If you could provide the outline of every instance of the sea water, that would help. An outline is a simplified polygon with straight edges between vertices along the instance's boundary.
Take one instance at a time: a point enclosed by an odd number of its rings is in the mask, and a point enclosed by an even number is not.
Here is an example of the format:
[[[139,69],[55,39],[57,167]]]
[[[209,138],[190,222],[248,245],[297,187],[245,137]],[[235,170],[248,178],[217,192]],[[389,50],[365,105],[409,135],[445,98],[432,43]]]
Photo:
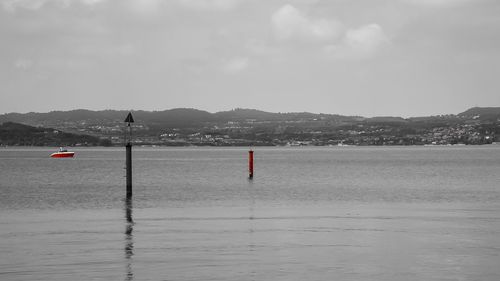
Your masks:
[[[429,147],[323,147],[255,148],[255,175],[253,180],[247,180],[247,148],[133,148],[133,199],[125,200],[125,148],[75,148],[76,156],[72,159],[52,159],[48,157],[53,148],[0,148],[0,280],[396,280],[500,280],[500,146]]]

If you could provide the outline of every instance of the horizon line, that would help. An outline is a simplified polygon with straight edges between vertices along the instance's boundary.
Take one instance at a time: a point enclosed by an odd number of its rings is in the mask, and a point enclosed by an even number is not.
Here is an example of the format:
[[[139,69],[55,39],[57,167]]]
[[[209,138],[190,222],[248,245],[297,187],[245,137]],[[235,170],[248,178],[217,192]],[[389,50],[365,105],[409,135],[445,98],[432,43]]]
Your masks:
[[[147,112],[161,112],[174,110],[179,109],[187,109],[192,110],[203,111],[211,114],[215,114],[223,112],[228,112],[238,110],[253,110],[267,113],[278,114],[288,114],[301,113],[332,115],[336,115],[350,117],[377,118],[375,117],[393,117],[406,119],[411,118],[426,117],[439,116],[454,115],[458,115],[462,113],[471,109],[482,108],[500,108],[500,106],[472,106],[458,113],[446,113],[431,115],[409,116],[407,117],[391,115],[379,115],[367,116],[356,114],[352,114],[347,115],[336,113],[331,113],[304,111],[268,111],[259,109],[251,108],[235,107],[231,109],[212,112],[207,110],[191,107],[177,107],[166,109],[159,110],[157,109],[150,110],[142,109],[112,109],[108,108],[104,109],[93,109],[79,108],[63,110],[59,110],[59,109],[42,112],[42,111],[13,112],[8,112],[0,113],[0,115],[17,114],[28,114],[32,113],[37,114],[45,114],[54,112],[58,112],[85,111],[91,111],[95,112],[106,111],[123,111],[136,112],[140,111]]]

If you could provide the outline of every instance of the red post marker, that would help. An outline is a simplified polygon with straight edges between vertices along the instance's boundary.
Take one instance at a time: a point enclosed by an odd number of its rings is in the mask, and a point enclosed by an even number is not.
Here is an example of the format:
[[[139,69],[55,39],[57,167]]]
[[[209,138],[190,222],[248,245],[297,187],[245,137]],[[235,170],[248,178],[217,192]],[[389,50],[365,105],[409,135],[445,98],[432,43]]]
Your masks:
[[[253,161],[253,151],[251,150],[250,149],[248,153],[249,157],[249,179],[252,179],[253,177],[254,172]]]

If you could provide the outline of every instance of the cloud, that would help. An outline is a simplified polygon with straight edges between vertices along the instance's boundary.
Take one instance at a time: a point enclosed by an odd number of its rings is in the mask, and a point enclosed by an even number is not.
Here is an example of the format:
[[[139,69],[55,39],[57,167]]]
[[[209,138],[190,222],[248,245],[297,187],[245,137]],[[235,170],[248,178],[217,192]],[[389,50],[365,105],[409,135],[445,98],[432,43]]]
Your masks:
[[[223,68],[224,72],[232,74],[240,72],[246,69],[249,65],[250,60],[246,57],[236,57],[224,63]]]
[[[193,9],[206,10],[217,10],[226,11],[231,9],[235,7],[242,0],[178,0],[179,3],[184,7]]]
[[[377,50],[389,41],[381,26],[375,23],[369,24],[356,28],[348,28],[342,23],[336,20],[323,18],[315,19],[307,16],[292,5],[288,4],[278,9],[271,17],[272,28],[277,39],[284,41],[292,41],[287,47],[292,50],[297,46],[292,43],[294,41],[309,42],[308,47],[311,52],[323,51],[329,58],[342,59],[365,59],[375,54]],[[302,52],[305,48],[300,48]]]
[[[91,6],[102,2],[106,0],[1,0],[2,7],[9,12],[15,12],[19,9],[38,10],[49,4],[61,8],[66,8],[74,4],[81,4]]]
[[[471,2],[474,0],[404,0],[402,1],[407,2],[415,5],[424,6],[430,6],[439,7],[446,6],[463,4],[467,2]]]
[[[33,67],[34,63],[32,60],[24,58],[18,58],[14,63],[14,67],[18,69],[25,70],[27,70]]]
[[[138,48],[132,44],[111,44],[106,46],[93,44],[80,44],[73,49],[73,53],[79,56],[88,57],[102,57],[125,56],[130,56],[138,54]]]
[[[81,0],[82,3],[88,5],[94,5],[99,3],[103,1],[104,0]]]
[[[325,19],[310,19],[300,11],[290,4],[286,4],[274,13],[271,18],[272,25],[277,38],[281,40],[297,39],[306,40],[318,40],[322,41],[329,40],[338,36],[340,32],[341,28],[340,24],[336,21]]]
[[[129,7],[132,11],[142,15],[151,15],[157,13],[160,9],[162,5],[165,3],[161,0],[130,0],[126,3],[128,3]]]
[[[127,0],[128,8],[137,14],[149,16],[158,15],[162,10],[183,8],[191,10],[212,11],[227,11],[233,8],[243,0]]]
[[[372,56],[380,47],[389,42],[389,40],[379,25],[373,23],[354,29],[347,30],[341,42],[337,44],[326,45],[324,49],[327,54],[333,58],[344,59],[360,59]]]
[[[6,11],[13,12],[20,8],[33,10],[37,10],[41,8],[47,1],[48,0],[5,0],[3,1],[2,2],[2,6]]]

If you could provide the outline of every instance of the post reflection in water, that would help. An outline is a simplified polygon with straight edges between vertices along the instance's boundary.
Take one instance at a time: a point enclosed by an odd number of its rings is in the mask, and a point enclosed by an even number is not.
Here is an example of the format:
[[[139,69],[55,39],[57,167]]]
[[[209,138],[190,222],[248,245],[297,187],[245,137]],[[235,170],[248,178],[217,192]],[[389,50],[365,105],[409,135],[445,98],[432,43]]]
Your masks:
[[[255,226],[254,227],[255,219],[255,194],[253,183],[253,181],[249,180],[248,190],[249,194],[249,215],[248,236],[249,234],[248,241],[248,249],[250,256],[254,257],[256,255],[255,250],[256,252],[256,247],[254,238]],[[250,266],[250,270],[249,274],[250,280],[255,281],[256,279],[257,274],[257,270],[255,266]]]
[[[129,196],[125,200],[125,216],[126,220],[125,239],[125,245],[124,252],[125,250],[126,268],[126,275],[125,280],[130,281],[134,279],[132,267],[132,256],[134,255],[133,251],[134,247],[133,234],[132,235],[133,229],[134,224],[132,214],[132,200]]]

